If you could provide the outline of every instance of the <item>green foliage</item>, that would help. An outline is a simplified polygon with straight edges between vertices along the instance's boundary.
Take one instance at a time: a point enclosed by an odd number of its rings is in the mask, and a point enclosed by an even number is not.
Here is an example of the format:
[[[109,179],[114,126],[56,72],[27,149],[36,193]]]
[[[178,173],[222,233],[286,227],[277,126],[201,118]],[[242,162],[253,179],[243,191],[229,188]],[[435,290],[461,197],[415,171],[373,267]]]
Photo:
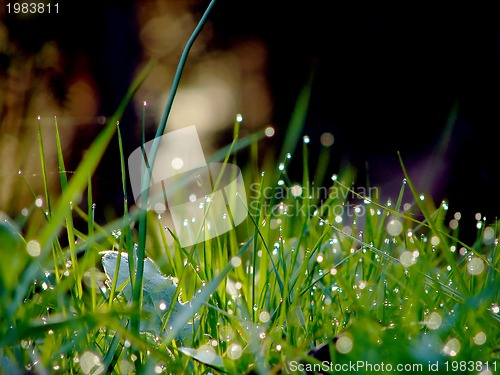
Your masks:
[[[446,373],[446,361],[475,365],[472,372],[485,374],[500,370],[500,277],[497,223],[477,222],[477,242],[468,245],[457,240],[458,218],[450,224],[446,201],[438,205],[419,194],[401,162],[405,177],[397,203],[380,202],[369,186],[361,193],[352,186],[356,174],[349,168],[338,172],[331,185],[319,190],[318,181],[324,181],[329,151],[323,147],[318,163],[310,163],[308,138],[298,147],[309,100],[310,84],[303,89],[290,123],[290,134],[278,161],[268,155],[261,132],[239,140],[237,121],[232,144],[211,156],[210,161],[236,162],[237,153],[249,147],[251,160],[242,167],[248,196],[248,217],[239,227],[220,236],[184,249],[159,215],[130,209],[124,198],[124,212],[114,221],[100,227],[93,219],[94,205],[90,179],[113,136],[119,137],[123,192],[126,197],[126,164],[117,123],[128,101],[147,74],[147,70],[139,75],[128,94],[71,178],[67,176],[56,122],[55,128],[61,196],[50,196],[47,186],[43,139],[38,137],[44,190],[33,192],[39,210],[15,222],[0,212],[0,368],[2,373],[121,374],[197,374],[286,373],[319,365],[326,359],[337,365],[353,363],[404,365],[422,365],[427,373],[429,365],[437,363],[440,371]],[[301,181],[291,181],[286,171],[292,157],[303,161]],[[75,228],[75,218],[86,222],[86,230]],[[403,202],[404,191],[411,190],[413,202]],[[83,197],[87,189],[86,210],[77,204]],[[371,373],[365,366],[357,373]],[[44,222],[34,219],[41,212]],[[309,164],[319,166],[310,172]]]
[[[449,226],[445,201],[436,208],[428,198],[421,197],[407,176],[396,204],[378,202],[376,196],[358,197],[352,186],[354,175],[350,169],[338,173],[324,198],[320,198],[310,182],[306,141],[303,146],[304,172],[300,183],[287,179],[287,156],[282,164],[268,159],[261,165],[252,160],[243,168],[247,191],[249,217],[231,232],[189,248],[182,248],[156,214],[148,216],[146,251],[140,303],[133,299],[132,285],[137,265],[134,257],[138,233],[129,226],[138,217],[135,210],[102,228],[92,221],[92,195],[88,194],[88,214],[74,204],[57,226],[48,214],[44,228],[31,228],[29,216],[21,228],[3,214],[0,223],[0,248],[2,252],[0,366],[6,372],[16,374],[28,369],[40,373],[223,373],[291,371],[299,364],[319,365],[323,357],[314,354],[320,346],[334,364],[362,361],[369,364],[427,364],[439,362],[442,372],[447,360],[498,362],[500,341],[498,228],[495,223],[478,222],[478,239],[471,247],[457,240],[455,225]],[[260,133],[238,141],[236,131],[234,144],[212,157],[230,161],[242,147],[249,147],[258,155],[262,153]],[[43,252],[40,239],[49,228],[55,232],[47,244],[53,256]],[[72,225],[76,217],[88,222],[86,234]],[[402,198],[407,189],[413,192],[413,203],[404,205]],[[140,323],[138,332],[131,327],[132,319]],[[72,183],[61,176],[62,189]],[[47,200],[42,201],[41,211],[48,212]],[[67,245],[60,244],[63,237],[74,240]],[[58,168],[65,171],[61,153]],[[351,216],[342,210],[351,207]]]

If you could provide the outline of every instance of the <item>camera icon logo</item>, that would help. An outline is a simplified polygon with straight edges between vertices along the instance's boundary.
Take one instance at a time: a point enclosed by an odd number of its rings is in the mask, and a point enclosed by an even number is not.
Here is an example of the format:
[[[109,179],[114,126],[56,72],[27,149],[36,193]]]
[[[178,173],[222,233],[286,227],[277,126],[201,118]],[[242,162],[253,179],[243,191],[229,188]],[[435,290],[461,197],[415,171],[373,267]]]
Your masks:
[[[247,216],[247,201],[243,178],[239,167],[233,164],[211,163],[207,164],[195,126],[192,126],[170,132],[146,143],[132,152],[128,160],[129,177],[135,202],[138,207],[147,210],[154,210],[159,213],[169,210],[174,224],[175,232],[182,247],[186,247],[211,239],[229,231],[241,223]],[[157,150],[153,165],[150,165],[151,150],[155,141],[157,142]],[[146,202],[142,202],[142,196],[145,189],[149,189]],[[149,186],[143,189],[144,177],[149,181]]]

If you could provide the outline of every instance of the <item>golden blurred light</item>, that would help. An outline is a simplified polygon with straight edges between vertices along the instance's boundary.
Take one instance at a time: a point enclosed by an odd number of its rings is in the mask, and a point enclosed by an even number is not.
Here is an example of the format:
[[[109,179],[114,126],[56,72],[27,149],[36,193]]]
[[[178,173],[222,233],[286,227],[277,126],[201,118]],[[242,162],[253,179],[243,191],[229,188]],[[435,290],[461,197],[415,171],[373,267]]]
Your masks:
[[[320,141],[323,146],[328,147],[332,146],[334,142],[334,138],[333,134],[329,133],[330,132],[326,132],[322,134],[320,138]]]

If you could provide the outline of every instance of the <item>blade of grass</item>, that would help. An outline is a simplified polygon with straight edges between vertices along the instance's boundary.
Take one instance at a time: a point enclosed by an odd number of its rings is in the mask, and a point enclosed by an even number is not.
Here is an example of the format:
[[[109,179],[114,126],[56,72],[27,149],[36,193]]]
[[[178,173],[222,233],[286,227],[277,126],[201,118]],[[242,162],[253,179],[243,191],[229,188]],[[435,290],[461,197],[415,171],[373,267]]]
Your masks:
[[[313,75],[311,74],[310,78],[301,90],[297,98],[291,117],[290,121],[287,127],[285,138],[283,142],[283,146],[278,160],[284,160],[288,153],[293,154],[298,144],[306,120],[309,104],[312,89]]]
[[[425,205],[419,196],[414,185],[413,184],[404,165],[401,154],[398,152],[399,161],[409,187],[420,210],[424,216],[427,222],[432,231],[437,235],[440,241],[441,247],[443,249],[443,253],[450,267],[451,267],[457,281],[462,289],[462,293],[466,296],[470,295],[469,294],[469,290],[462,275],[452,254],[449,249],[448,239],[443,235],[442,231],[437,228],[434,221],[428,211]]]
[[[116,112],[110,119],[104,129],[92,144],[63,192],[61,197],[52,213],[52,217],[50,221],[42,230],[39,237],[39,241],[42,250],[38,260],[43,261],[47,255],[48,250],[52,247],[52,242],[60,231],[61,225],[70,209],[70,202],[78,200],[81,193],[85,187],[89,175],[93,174],[103,154],[113,135],[116,128],[116,122],[122,115],[129,102],[137,90],[150,72],[155,62],[153,59],[139,74],[132,84]],[[28,288],[38,272],[38,263],[32,263],[23,274],[11,304],[8,308],[9,311],[16,311],[23,300]]]
[[[154,166],[156,155],[158,150],[160,137],[164,134],[167,122],[180,81],[184,67],[186,63],[189,52],[196,39],[201,31],[216,0],[212,0],[207,7],[204,13],[186,44],[179,61],[175,75],[172,84],[168,100],[158,127],[149,155],[149,164],[148,168],[150,172]],[[137,269],[134,288],[133,286],[133,300],[140,309],[142,305],[141,301],[142,297],[142,282],[144,269],[144,265],[146,242],[147,218],[147,211],[142,209],[139,215],[139,220],[137,258]],[[144,173],[141,186],[141,202],[148,202],[150,179],[150,173]],[[137,333],[139,329],[139,322],[136,318],[131,320],[131,329]],[[139,366],[139,362],[135,362]]]

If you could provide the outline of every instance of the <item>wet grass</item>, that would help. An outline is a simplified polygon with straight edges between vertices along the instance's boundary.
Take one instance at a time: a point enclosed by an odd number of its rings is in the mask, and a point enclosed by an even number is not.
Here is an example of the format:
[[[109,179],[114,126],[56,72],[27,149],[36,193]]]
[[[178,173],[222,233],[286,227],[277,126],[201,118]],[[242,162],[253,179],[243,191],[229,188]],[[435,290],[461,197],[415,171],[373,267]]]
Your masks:
[[[58,139],[61,196],[50,196],[47,189],[34,193],[33,212],[14,221],[4,216],[0,225],[2,241],[0,365],[5,373],[116,373],[274,373],[298,370],[322,363],[372,365],[409,365],[414,372],[432,365],[445,373],[446,366],[468,366],[465,372],[493,374],[500,354],[499,272],[498,225],[478,219],[476,243],[465,244],[458,241],[459,215],[450,215],[445,201],[437,206],[414,189],[409,175],[402,183],[400,196],[396,203],[377,201],[377,194],[358,196],[360,189],[352,189],[353,172],[347,169],[333,176],[328,190],[315,190],[310,179],[318,174],[308,168],[310,138],[303,139],[301,150],[290,150],[282,162],[263,157],[263,163],[253,159],[242,168],[247,189],[248,217],[239,227],[218,237],[187,248],[169,239],[176,235],[154,211],[147,214],[145,256],[157,266],[145,269],[142,278],[156,276],[156,284],[144,283],[138,296],[126,293],[127,284],[137,285],[138,211],[129,212],[126,200],[121,218],[102,227],[93,222],[92,186],[84,198],[86,210],[76,203],[86,189],[104,147],[112,136],[121,137],[115,123],[108,126],[96,141],[83,164],[68,180]],[[210,159],[234,162],[240,149],[249,148],[254,156],[265,156],[263,132],[240,140],[236,131],[234,143]],[[119,259],[111,265],[125,272],[125,280],[101,266],[102,251],[113,250]],[[303,158],[303,180],[291,182],[287,174],[288,164],[292,158]],[[43,140],[40,136],[41,177],[45,175]],[[74,218],[87,222],[85,231],[73,227]],[[126,192],[126,169],[122,162],[124,197]],[[411,191],[413,201],[403,202],[404,192]],[[46,224],[32,228],[40,214]],[[152,316],[158,316],[161,323],[148,326]],[[186,334],[185,326],[193,328]],[[58,137],[56,122],[54,136]]]
[[[12,219],[0,213],[0,367],[2,373],[119,374],[218,374],[314,372],[356,373],[440,373],[454,372],[492,374],[500,370],[500,260],[497,223],[477,217],[477,240],[469,245],[459,241],[460,215],[448,212],[447,202],[434,202],[417,191],[401,160],[401,167],[406,177],[395,203],[378,201],[377,187],[354,187],[355,172],[347,167],[331,177],[329,186],[318,188],[328,169],[329,147],[323,146],[318,160],[310,160],[309,149],[316,140],[301,138],[311,89],[307,84],[298,99],[283,147],[271,153],[265,131],[239,139],[241,118],[237,115],[233,143],[211,156],[208,161],[238,164],[238,155],[244,150],[251,158],[241,166],[247,194],[247,219],[236,228],[217,237],[189,247],[181,247],[172,227],[166,226],[161,214],[137,210],[124,198],[123,210],[114,221],[99,226],[93,216],[100,203],[93,200],[91,178],[113,136],[119,138],[123,193],[127,197],[127,173],[118,120],[148,71],[141,72],[115,115],[109,121],[74,173],[66,172],[56,120],[53,133],[57,147],[61,194],[49,193],[44,151],[44,141],[39,131],[40,175],[44,187],[42,191],[32,191],[34,203]],[[287,172],[292,162],[300,160],[302,175],[300,181],[292,181]],[[75,226],[76,221],[85,223],[84,228]]]

